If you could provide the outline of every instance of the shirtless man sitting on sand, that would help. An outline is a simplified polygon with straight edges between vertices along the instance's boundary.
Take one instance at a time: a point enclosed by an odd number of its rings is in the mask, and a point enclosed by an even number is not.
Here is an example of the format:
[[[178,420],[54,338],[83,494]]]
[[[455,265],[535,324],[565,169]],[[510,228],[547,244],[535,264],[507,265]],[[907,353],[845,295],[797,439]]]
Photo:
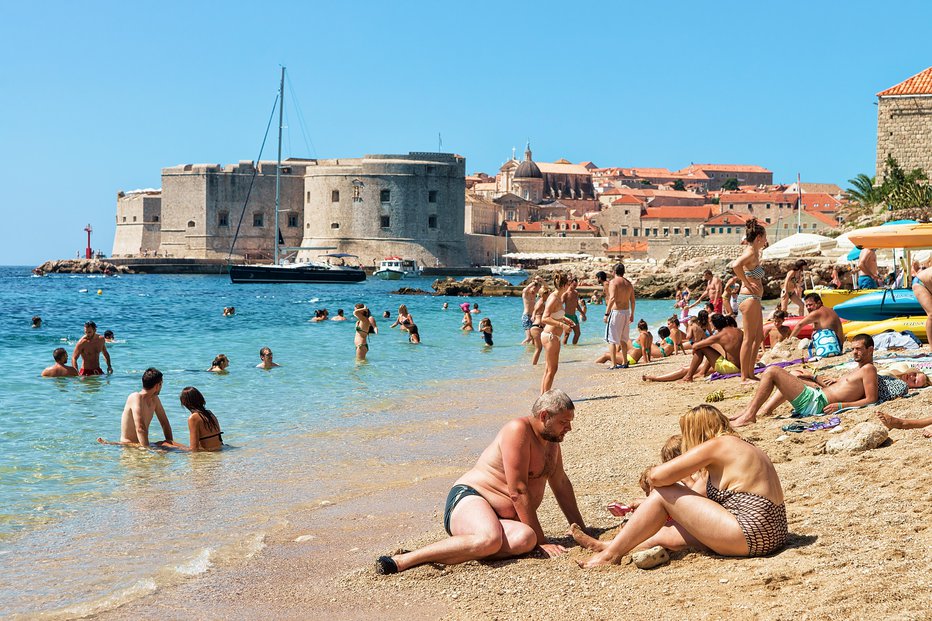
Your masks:
[[[87,321],[84,328],[85,335],[76,344],[72,357],[72,366],[77,367],[78,356],[82,358],[82,365],[79,372],[80,376],[103,375],[99,362],[99,356],[103,353],[107,366],[107,375],[112,374],[113,370],[111,364],[110,356],[107,350],[104,337],[96,333],[96,324],[92,321]]]
[[[41,374],[42,377],[72,377],[78,375],[78,370],[73,366],[67,366],[68,358],[67,351],[63,348],[58,347],[53,353],[53,357],[55,364],[43,370]]]
[[[827,355],[840,355],[843,349],[842,344],[845,338],[841,320],[835,311],[831,308],[824,306],[821,297],[816,293],[810,293],[805,296],[805,306],[808,314],[794,326],[789,335],[791,337],[796,337],[803,326],[813,323],[813,332],[812,339],[817,348],[823,348],[828,347],[828,352],[835,351],[831,341],[833,334],[837,345],[837,353],[818,354],[823,357]]]
[[[482,454],[474,468],[458,479],[447,497],[443,523],[450,537],[415,551],[379,557],[376,568],[379,574],[393,574],[426,563],[457,564],[480,559],[503,559],[528,553],[538,546],[549,558],[565,554],[564,547],[548,542],[536,514],[548,482],[568,523],[582,524],[572,485],[564,470],[560,445],[574,418],[574,404],[564,391],[553,389],[542,394],[535,402],[530,416],[515,419],[506,424]]]
[[[158,446],[173,446],[173,438],[172,431],[168,418],[159,398],[163,380],[162,372],[154,368],[149,368],[142,374],[142,391],[131,393],[127,398],[122,415],[121,424],[121,437],[118,444],[132,446],[139,446],[148,448],[150,444],[148,430],[154,414],[157,417],[164,433],[165,440],[154,444]],[[102,438],[97,438],[98,442],[105,444],[111,444]]]
[[[796,411],[804,415],[830,414],[846,407],[858,407],[878,402],[878,385],[877,372],[873,362],[873,340],[870,335],[858,334],[852,338],[852,355],[859,368],[838,379],[819,380],[811,377],[821,388],[815,388],[806,384],[803,377],[792,374],[778,367],[768,367],[761,377],[761,382],[751,401],[742,413],[731,419],[733,428],[756,422],[758,414],[769,415],[782,403],[789,401]]]
[[[726,317],[720,314],[713,314],[710,319],[716,331],[713,335],[697,342],[692,345],[692,358],[689,365],[677,371],[663,375],[654,376],[646,375],[641,376],[643,381],[657,381],[662,382],[679,380],[685,382],[692,382],[696,374],[700,372],[700,367],[703,362],[707,362],[706,370],[710,373],[713,369],[722,374],[739,373],[738,362],[744,335],[737,327],[733,317]]]

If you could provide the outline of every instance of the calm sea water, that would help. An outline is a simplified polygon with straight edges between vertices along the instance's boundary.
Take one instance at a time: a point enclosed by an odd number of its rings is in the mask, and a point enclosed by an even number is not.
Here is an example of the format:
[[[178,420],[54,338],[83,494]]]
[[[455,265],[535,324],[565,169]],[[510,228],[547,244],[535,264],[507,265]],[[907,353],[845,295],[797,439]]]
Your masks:
[[[421,447],[418,455],[394,455],[391,429],[415,429],[464,408],[474,409],[503,391],[493,383],[511,381],[511,371],[530,362],[519,324],[521,301],[515,298],[445,298],[390,295],[399,283],[371,279],[356,285],[232,285],[226,276],[31,276],[28,268],[0,268],[0,413],[0,616],[23,613],[66,618],[106,608],[231,558],[246,558],[262,547],[262,530],[296,508],[369,483],[364,466],[371,459],[434,459],[444,451]],[[183,386],[197,386],[220,421],[230,450],[215,454],[161,453],[97,445],[96,436],[118,440],[120,416],[127,394],[140,389],[141,373],[152,365],[164,372],[163,400],[177,441],[187,443],[186,412],[177,399]],[[117,341],[109,346],[115,372],[110,377],[43,379],[39,375],[59,345],[71,353],[87,319],[115,332]],[[353,321],[310,323],[315,308],[350,310],[360,300],[376,312],[381,333],[370,338],[369,363],[354,361]],[[461,333],[458,303],[479,302],[482,316],[493,319],[495,346],[487,349],[478,333]],[[419,327],[424,344],[415,347],[380,314],[383,309],[395,314],[400,303],[407,304]],[[670,301],[641,301],[637,315],[656,325],[672,312]],[[583,328],[583,343],[601,342],[601,306]],[[270,346],[280,367],[268,373],[255,368],[260,347]],[[232,360],[228,376],[205,372],[218,352]],[[404,281],[404,285],[429,289],[430,279]],[[149,438],[162,439],[158,422],[153,420]],[[29,327],[33,314],[44,318],[40,330]],[[223,306],[237,308],[235,317],[222,317]],[[176,545],[182,532],[186,545]]]

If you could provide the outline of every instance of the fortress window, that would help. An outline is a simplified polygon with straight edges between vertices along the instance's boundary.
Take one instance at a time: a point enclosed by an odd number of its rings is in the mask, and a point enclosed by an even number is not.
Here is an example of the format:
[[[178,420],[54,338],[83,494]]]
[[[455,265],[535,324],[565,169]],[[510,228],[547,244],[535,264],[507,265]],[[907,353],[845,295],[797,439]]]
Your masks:
[[[364,185],[362,181],[358,179],[354,179],[352,182],[353,188],[353,194],[352,199],[354,203],[358,203],[362,202],[361,190]]]
[[[195,223],[192,219],[191,221],[188,221],[187,226],[188,228],[192,228],[195,227]]]
[[[380,202],[385,203],[390,202],[391,198],[391,189],[384,189],[380,191]]]
[[[298,224],[298,219],[297,215],[293,214],[289,214],[288,217],[287,222],[287,226],[292,228],[300,226]]]
[[[253,213],[253,227],[264,227],[264,215],[261,213]]]
[[[124,222],[125,224],[126,220],[126,216],[123,216],[122,218],[122,222]]]
[[[306,203],[308,203],[309,204],[311,202],[310,193],[308,190],[306,193]]]
[[[684,228],[684,235],[685,237],[689,237],[690,235],[690,229],[691,228],[688,227]]]
[[[428,193],[428,202],[431,203],[436,203],[437,201],[437,191],[435,190],[430,190]]]
[[[229,227],[229,215],[227,211],[222,211],[218,213],[218,226],[223,227]]]
[[[383,228],[390,228],[390,216],[388,216],[382,215],[384,216],[380,216],[380,227]]]
[[[340,194],[339,190],[332,190],[331,195],[331,202],[335,203],[339,203],[340,199]]]
[[[156,223],[158,223],[160,219],[159,216],[156,215],[155,217],[154,215],[152,221]]]
[[[428,218],[428,227],[434,229],[438,228],[437,227],[437,216],[435,215],[429,215]]]
[[[673,230],[673,234],[676,235],[680,235],[680,228],[678,227],[674,227]]]
[[[335,222],[334,222],[330,224],[332,230],[333,229],[339,229],[340,227],[339,223]],[[309,227],[309,224],[308,225]]]
[[[136,222],[137,220],[137,216],[133,216],[133,222]]]

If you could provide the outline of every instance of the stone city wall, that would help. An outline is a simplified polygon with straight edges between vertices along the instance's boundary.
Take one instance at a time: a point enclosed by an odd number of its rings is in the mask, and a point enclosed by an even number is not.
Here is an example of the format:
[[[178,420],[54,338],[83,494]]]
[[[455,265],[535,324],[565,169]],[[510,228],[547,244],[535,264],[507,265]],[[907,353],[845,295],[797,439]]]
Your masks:
[[[892,155],[906,172],[920,167],[927,175],[932,175],[932,96],[909,96],[907,97],[880,97],[878,105],[878,116],[876,170],[877,182],[881,182],[885,169],[885,163],[888,155]]]

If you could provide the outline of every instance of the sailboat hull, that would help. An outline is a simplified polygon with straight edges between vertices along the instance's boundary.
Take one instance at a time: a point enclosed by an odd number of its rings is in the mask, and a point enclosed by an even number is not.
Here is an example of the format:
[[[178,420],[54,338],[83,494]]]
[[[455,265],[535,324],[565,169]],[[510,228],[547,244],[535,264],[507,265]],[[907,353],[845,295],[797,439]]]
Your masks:
[[[366,278],[366,274],[362,269],[340,266],[333,266],[309,264],[297,266],[254,265],[233,265],[230,269],[230,279],[233,284],[293,283],[306,283],[333,284],[363,282]]]

